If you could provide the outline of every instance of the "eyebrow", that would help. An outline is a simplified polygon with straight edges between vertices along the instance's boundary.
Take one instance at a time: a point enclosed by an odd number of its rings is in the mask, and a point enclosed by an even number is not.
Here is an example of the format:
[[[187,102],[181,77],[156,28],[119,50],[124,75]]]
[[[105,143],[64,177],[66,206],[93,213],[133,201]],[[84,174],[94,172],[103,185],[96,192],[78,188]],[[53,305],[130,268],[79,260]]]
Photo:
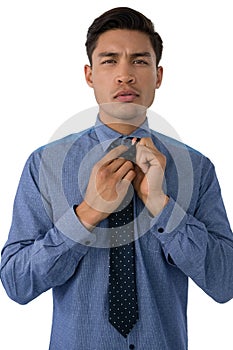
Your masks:
[[[98,57],[102,58],[103,57],[115,57],[121,55],[117,52],[110,52],[106,51],[104,52],[100,52],[98,55]],[[137,52],[130,54],[131,58],[142,57],[147,57],[151,58],[151,53],[146,51],[144,52]]]
[[[147,57],[151,58],[151,53],[149,52],[137,52],[132,54],[131,53],[131,57]]]

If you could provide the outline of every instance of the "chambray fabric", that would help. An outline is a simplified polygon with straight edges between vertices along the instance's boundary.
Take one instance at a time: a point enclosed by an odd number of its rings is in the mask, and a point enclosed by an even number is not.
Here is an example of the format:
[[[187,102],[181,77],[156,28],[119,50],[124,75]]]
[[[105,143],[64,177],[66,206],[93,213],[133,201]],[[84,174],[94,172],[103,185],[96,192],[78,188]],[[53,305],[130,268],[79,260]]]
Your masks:
[[[137,237],[135,243],[137,284],[139,319],[132,331],[126,339],[117,332],[108,321],[108,284],[109,246],[107,224],[103,221],[90,233],[79,221],[72,208],[82,202],[93,165],[106,154],[109,144],[120,135],[100,122],[98,118],[96,125],[80,133],[74,134],[40,148],[31,154],[24,168],[15,199],[12,223],[8,239],[2,251],[1,272],[1,280],[10,298],[21,304],[26,304],[44,292],[52,288],[54,305],[50,350],[124,350],[128,349],[153,350],[187,350],[187,319],[186,315],[188,287],[188,278],[193,279],[200,288],[218,302],[226,302],[233,297],[233,237],[222,200],[221,193],[214,167],[210,160],[198,152],[177,141],[149,129],[147,121],[130,136],[139,137],[151,137],[156,146],[167,158],[164,189],[170,198],[169,203],[157,217],[153,218],[136,196],[134,206],[136,219],[135,230]]]

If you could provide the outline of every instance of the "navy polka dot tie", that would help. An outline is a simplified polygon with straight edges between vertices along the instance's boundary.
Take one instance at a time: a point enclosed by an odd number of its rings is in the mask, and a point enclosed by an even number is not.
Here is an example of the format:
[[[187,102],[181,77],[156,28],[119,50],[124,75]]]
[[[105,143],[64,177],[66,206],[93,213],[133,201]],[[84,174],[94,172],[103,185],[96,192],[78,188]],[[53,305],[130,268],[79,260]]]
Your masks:
[[[111,245],[109,259],[109,322],[126,338],[134,326],[138,319],[138,310],[136,285],[135,262],[134,228],[133,219],[134,221],[133,204],[133,188],[131,187],[117,211],[116,211],[109,216],[109,224],[111,239]],[[135,146],[132,146],[123,156],[128,159],[133,160],[135,153]]]

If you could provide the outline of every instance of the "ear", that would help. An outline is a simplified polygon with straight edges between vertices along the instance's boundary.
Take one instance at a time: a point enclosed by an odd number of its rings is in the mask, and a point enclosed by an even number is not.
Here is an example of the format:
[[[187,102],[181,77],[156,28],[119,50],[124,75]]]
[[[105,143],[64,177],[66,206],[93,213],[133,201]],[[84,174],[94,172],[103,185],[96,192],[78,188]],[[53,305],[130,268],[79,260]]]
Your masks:
[[[84,68],[85,77],[87,84],[91,87],[93,87],[92,74],[92,70],[91,66],[87,65],[85,65]]]
[[[157,69],[157,74],[156,89],[157,89],[161,86],[163,75],[163,67],[159,66]]]

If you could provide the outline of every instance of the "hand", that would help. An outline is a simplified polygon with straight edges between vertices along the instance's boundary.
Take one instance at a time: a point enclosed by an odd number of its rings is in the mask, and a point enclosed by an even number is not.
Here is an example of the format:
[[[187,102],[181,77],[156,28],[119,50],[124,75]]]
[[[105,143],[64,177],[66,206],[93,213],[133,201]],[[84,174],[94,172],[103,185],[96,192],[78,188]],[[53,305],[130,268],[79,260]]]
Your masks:
[[[84,200],[76,209],[76,213],[82,223],[89,229],[91,229],[108,216],[118,207],[125,197],[129,187],[135,176],[134,166],[132,162],[123,158],[119,158],[121,154],[125,152],[128,148],[125,146],[121,145],[112,150],[99,161],[95,165],[92,170],[86,192]]]
[[[155,146],[151,138],[142,138],[136,147],[136,164],[135,168],[136,176],[133,181],[134,187],[138,195],[147,207],[151,214],[155,216],[164,208],[168,201],[168,197],[164,194],[162,186],[163,186],[164,174],[165,169],[166,165],[166,158]]]

